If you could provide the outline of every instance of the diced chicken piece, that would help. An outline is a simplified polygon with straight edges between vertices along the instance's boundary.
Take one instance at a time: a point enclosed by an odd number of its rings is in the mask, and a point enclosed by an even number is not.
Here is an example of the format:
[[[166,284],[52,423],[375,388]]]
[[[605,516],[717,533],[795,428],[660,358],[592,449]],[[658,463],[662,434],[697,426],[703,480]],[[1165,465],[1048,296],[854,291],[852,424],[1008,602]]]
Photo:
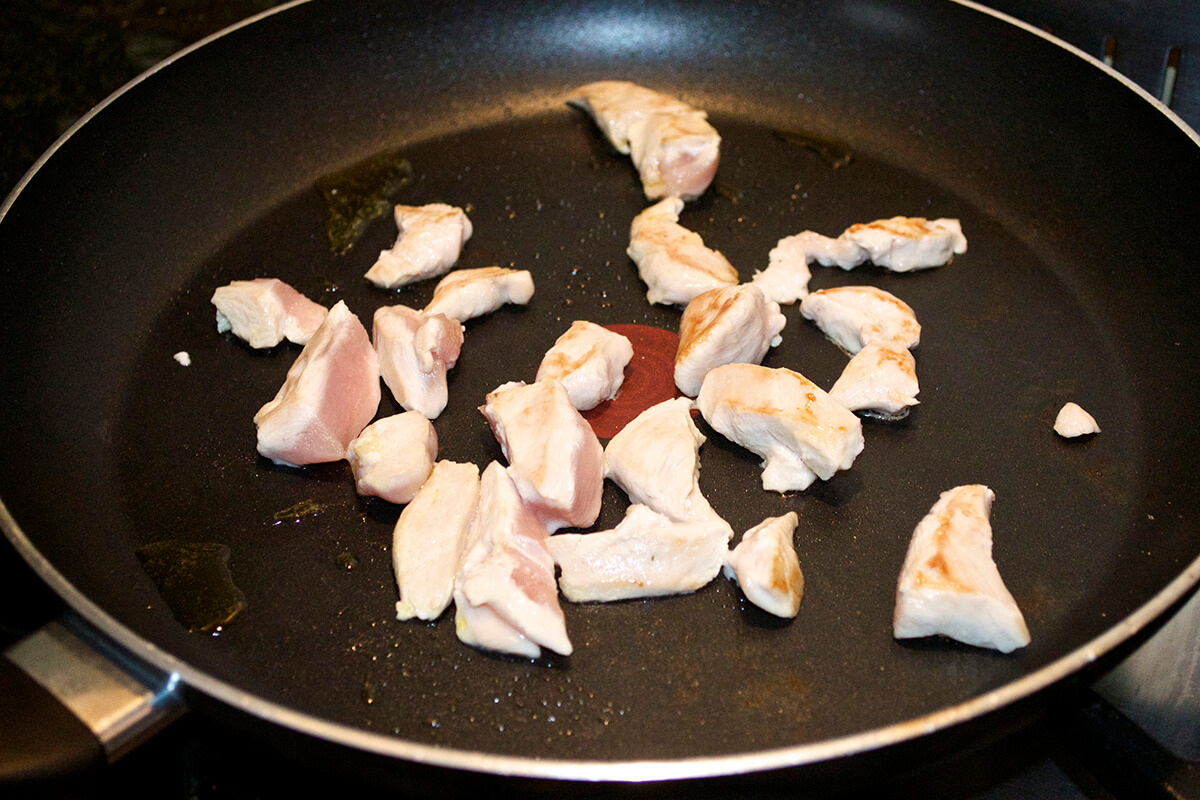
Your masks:
[[[289,285],[277,279],[260,278],[246,281],[239,280],[218,288],[213,293],[211,301],[216,308],[216,319],[218,332],[230,331],[256,349],[269,348],[278,345],[284,338],[296,344],[305,345],[326,317],[327,309],[309,299]]]
[[[850,354],[858,353],[869,342],[889,342],[910,349],[919,345],[921,327],[912,308],[891,293],[873,286],[844,286],[816,291],[808,295],[801,303],[800,309],[803,316],[812,321],[836,344]]]
[[[781,516],[767,519],[745,533],[737,546],[728,554],[724,569],[725,576],[738,583],[748,600],[769,613],[782,618],[796,617],[802,599],[804,580],[793,540],[793,534],[799,520],[795,511]]]
[[[463,246],[473,233],[472,226],[463,209],[440,203],[434,203],[421,206],[395,205],[394,216],[398,230],[398,236],[392,248],[381,252],[378,259],[364,276],[376,286],[387,289],[396,288],[423,279],[438,276],[450,270],[457,261]]]
[[[630,243],[626,251],[637,266],[640,278],[648,286],[647,297],[650,303],[687,305],[696,295],[711,289],[735,285],[739,282],[736,270],[722,254],[705,246],[700,236],[678,224],[679,214],[685,204],[679,197],[669,197],[637,214],[631,224]]]
[[[787,322],[777,303],[768,299],[760,288],[750,283],[706,291],[696,296],[684,309],[680,327],[680,343],[675,357],[674,378],[676,385],[683,394],[693,397],[699,392],[705,374],[714,367],[731,363],[760,363],[770,347],[778,345],[781,341],[780,333]]]
[[[378,358],[364,327],[343,301],[338,301],[289,369],[285,381],[273,399],[262,406],[255,416],[258,452],[276,463],[294,466],[343,460],[348,445],[376,415],[381,397]]]
[[[783,238],[771,252],[767,269],[754,274],[753,282],[761,287],[771,299],[781,304],[789,304],[807,296],[811,274],[809,266],[814,263],[850,270],[868,261],[899,273],[938,266],[951,262],[953,255],[966,252],[967,243],[958,220],[897,217],[852,225],[835,239],[810,231]]]
[[[706,113],[676,99],[626,81],[600,81],[579,87],[567,101],[581,108],[591,116],[603,134],[618,151],[631,156],[648,199],[677,196],[687,200],[698,198],[712,182],[719,164],[720,136],[707,120]]]
[[[993,648],[1006,653],[1029,644],[1030,638],[1024,618],[1001,578],[992,556],[992,530],[989,519],[994,493],[984,485],[965,485],[943,492],[929,513],[914,530],[898,582],[894,620],[895,638],[914,638],[943,635],[974,646]]]
[[[1100,429],[1094,417],[1077,404],[1073,402],[1068,402],[1060,409],[1054,424],[1054,431],[1063,437],[1069,438],[1098,433]]]
[[[455,580],[456,626],[459,639],[470,645],[537,658],[544,647],[568,656],[573,649],[566,630],[565,621],[558,599],[553,560],[547,547],[549,536],[545,528],[527,509],[507,471],[495,461],[485,469],[480,481],[478,507],[472,522],[466,551]]]
[[[527,304],[534,293],[534,285],[530,271],[493,267],[456,270],[447,275],[436,286],[431,300],[424,310],[425,314],[442,314],[451,319],[461,322],[493,312],[505,304]]]
[[[755,272],[752,283],[759,286],[770,299],[780,304],[790,304],[807,296],[811,272],[809,265],[815,262],[827,266],[835,265],[849,268],[862,262],[862,250],[852,242],[827,237],[811,231],[804,232],[781,239],[769,254],[769,264],[766,270]]]
[[[372,422],[347,446],[346,457],[354,474],[358,494],[378,496],[392,503],[405,504],[411,501],[430,474],[437,455],[438,444],[436,431],[428,419],[416,411],[408,411]]]
[[[419,412],[429,419],[436,419],[444,409],[448,401],[447,371],[456,364],[464,338],[462,323],[439,314],[426,314],[401,305],[377,308],[373,320],[373,341],[378,354],[382,378],[402,408]]]
[[[763,488],[780,492],[805,489],[817,479],[828,480],[836,471],[849,469],[864,446],[861,423],[855,414],[839,404],[804,376],[784,368],[772,369],[756,365],[730,364],[711,370],[705,379],[695,404],[709,425],[732,441],[764,458]]]
[[[928,220],[922,217],[897,217],[856,224],[847,228],[839,238],[852,242],[865,252],[864,258],[877,266],[897,272],[905,272],[939,266],[949,263],[955,255],[967,252],[967,242],[958,219],[944,219]]]
[[[612,438],[605,449],[606,475],[625,491],[632,502],[646,506],[677,521],[710,521],[721,520],[702,493],[699,484],[699,449],[706,439],[691,419],[691,401],[687,398],[677,398],[661,402],[643,411]]]
[[[402,510],[393,532],[393,565],[401,599],[396,604],[397,618],[403,620],[415,618],[428,621],[436,619],[448,606],[452,598],[455,578],[465,547],[470,524],[478,502],[480,481],[479,470],[474,464],[439,460],[410,503]]]
[[[571,403],[568,393],[559,381],[551,379],[528,384],[517,382],[506,383],[487,395],[486,404],[479,409],[488,420],[509,464],[509,471],[520,494],[536,517],[551,531],[564,527],[587,527],[595,522],[599,514],[603,488],[604,468],[603,449],[592,429]]]
[[[617,396],[624,379],[624,371],[633,356],[633,346],[628,338],[594,323],[580,320],[574,322],[543,357],[536,375],[536,380],[556,379],[562,383],[576,409],[585,411]]]
[[[549,539],[549,548],[561,571],[559,585],[565,597],[572,602],[604,602],[693,592],[709,583],[721,571],[731,534],[729,526],[719,520],[679,522],[636,503],[616,528],[607,531],[579,534],[558,534]]]
[[[852,411],[862,411],[885,418],[897,419],[907,415],[909,408],[919,402],[916,397],[919,391],[915,358],[908,349],[895,343],[878,341],[866,344],[849,362],[829,392],[832,398]]]

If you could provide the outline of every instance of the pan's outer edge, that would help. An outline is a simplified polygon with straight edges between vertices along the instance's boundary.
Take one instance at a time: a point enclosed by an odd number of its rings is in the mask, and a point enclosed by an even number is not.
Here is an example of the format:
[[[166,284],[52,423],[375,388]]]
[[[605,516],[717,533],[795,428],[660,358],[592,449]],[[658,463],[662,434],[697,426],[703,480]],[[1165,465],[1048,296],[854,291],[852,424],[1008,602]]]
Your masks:
[[[171,684],[181,683],[267,722],[369,753],[420,763],[503,776],[594,781],[644,782],[743,774],[812,764],[866,752],[920,738],[978,718],[1032,696],[1079,671],[1138,634],[1200,583],[1200,556],[1150,601],[1099,637],[1034,673],[966,702],[900,723],[818,743],[743,754],[675,760],[619,761],[579,761],[538,759],[456,750],[410,742],[324,721],[257,697],[195,669],[134,634],[78,591],[30,544],[1,500],[0,527],[31,566],[74,610],[138,658],[163,670]]]
[[[1118,81],[1157,109],[1171,120],[1195,143],[1200,147],[1200,135],[1193,129],[1167,105],[1122,73],[1086,52],[1042,29],[997,10],[970,0],[951,0],[959,5],[981,12],[1021,29],[1057,46],[1086,61],[1092,66],[1099,69]]]
[[[132,632],[77,590],[31,543],[0,498],[0,528],[35,572],[77,613],[137,658],[162,670],[171,685],[182,684],[262,720],[305,734],[374,754],[419,763],[502,776],[591,781],[643,782],[736,775],[817,763],[887,747],[945,730],[1028,698],[1079,671],[1138,634],[1200,583],[1200,556],[1160,592],[1119,623],[1081,647],[1033,673],[966,702],[900,723],[818,743],[743,754],[675,760],[619,761],[546,760],[450,749],[406,741],[319,719],[264,700],[195,669]],[[72,135],[121,95],[176,60],[232,32],[311,0],[294,0],[244,20],[200,40],[163,61],[123,86],[78,120],[33,165],[0,206],[0,222],[37,172]],[[970,0],[953,0],[960,5],[994,17],[1057,45],[1113,77],[1162,113],[1200,147],[1200,136],[1166,105],[1120,73],[1081,50],[1029,24]]]

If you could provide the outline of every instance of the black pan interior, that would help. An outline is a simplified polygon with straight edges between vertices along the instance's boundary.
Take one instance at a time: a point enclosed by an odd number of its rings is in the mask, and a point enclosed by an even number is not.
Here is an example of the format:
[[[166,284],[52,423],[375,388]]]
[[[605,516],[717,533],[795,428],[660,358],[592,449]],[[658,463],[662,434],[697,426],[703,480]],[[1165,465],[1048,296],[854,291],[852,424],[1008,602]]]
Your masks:
[[[8,397],[0,495],[32,545],[77,589],[120,623],[206,676],[318,720],[458,751],[570,760],[678,759],[796,747],[913,720],[1007,685],[1086,645],[1152,598],[1196,557],[1195,288],[1189,272],[1200,165],[1195,143],[1141,97],[1074,55],[976,10],[945,3],[748,4],[412,4],[361,2],[305,3],[213,41],[129,90],[73,135],[18,196],[0,227],[4,279],[0,381]],[[401,201],[467,205],[476,230],[459,265],[530,268],[538,289],[530,305],[471,322],[446,413],[436,422],[443,457],[484,463],[502,457],[476,405],[503,380],[532,380],[540,355],[575,318],[677,328],[679,310],[649,306],[625,250],[629,221],[645,204],[632,169],[562,97],[572,86],[608,76],[636,80],[705,106],[725,141],[717,185],[681,218],[750,277],[779,238],[808,228],[832,235],[853,223],[897,214],[960,217],[971,248],[946,268],[912,275],[814,268],[814,287],[871,282],[912,304],[925,330],[917,355],[922,403],[905,422],[865,424],[866,448],[852,470],[800,494],[763,493],[756,458],[712,433],[702,452],[701,485],[738,532],[787,509],[800,514],[797,543],[808,586],[798,619],[784,624],[756,611],[724,578],[689,597],[565,609],[576,654],[530,662],[480,653],[457,643],[451,618],[429,625],[396,622],[389,548],[396,507],[355,496],[346,464],[287,470],[255,456],[252,414],[275,393],[298,347],[256,353],[214,330],[210,292],[232,279],[275,275],[326,305],[342,299],[366,321],[380,304],[424,305],[433,282],[385,294],[360,277],[396,231],[382,219],[347,256],[330,254],[316,179],[369,155],[400,146],[415,170]],[[972,481],[994,488],[995,559],[1029,621],[1033,644],[1008,657],[939,641],[898,644],[889,634],[895,580],[912,528],[945,488]],[[249,609],[216,637],[183,632],[140,569],[133,550],[161,538],[224,542]],[[790,308],[783,342],[764,363],[794,368],[828,388],[846,357]],[[1050,431],[1058,407],[1076,399],[1097,417],[1104,432],[1088,441],[1063,442]],[[774,132],[806,130],[847,143],[857,157],[838,171]],[[321,513],[277,525],[275,511],[315,499]],[[619,520],[626,498],[609,485],[601,525]]]

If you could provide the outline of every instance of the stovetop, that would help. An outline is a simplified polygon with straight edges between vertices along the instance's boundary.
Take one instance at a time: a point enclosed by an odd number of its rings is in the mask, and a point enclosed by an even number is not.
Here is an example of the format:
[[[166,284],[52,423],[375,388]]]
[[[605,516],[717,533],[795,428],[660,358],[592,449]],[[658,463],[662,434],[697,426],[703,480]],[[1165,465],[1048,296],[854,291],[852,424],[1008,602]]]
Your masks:
[[[1080,798],[1200,796],[1200,784],[1188,759],[1200,759],[1200,599],[1194,598],[1153,639],[1092,687],[1062,704],[1052,703],[1041,717],[998,740],[865,779],[849,792],[850,796],[956,798]],[[0,191],[6,194],[51,142],[94,104],[163,57],[213,32],[275,4],[271,0],[7,0],[0,22]],[[303,755],[195,714],[189,715],[91,781],[39,790],[37,797],[108,798],[261,798],[313,793],[349,793],[359,797],[407,796],[403,786],[381,786],[331,765],[307,762]],[[1001,0],[990,5],[1062,38],[1109,63],[1165,102],[1196,129],[1200,124],[1200,71],[1189,59],[1200,53],[1200,8],[1188,7],[1188,0],[1099,4]],[[63,602],[47,589],[4,539],[0,543],[0,647],[5,647],[63,612]],[[463,776],[446,794],[494,789],[497,782]],[[791,796],[792,786],[748,789],[747,797]],[[704,787],[680,787],[675,796],[705,796]],[[721,784],[720,796],[731,797],[729,784]],[[571,788],[541,787],[557,795]],[[821,794],[848,795],[831,788]]]

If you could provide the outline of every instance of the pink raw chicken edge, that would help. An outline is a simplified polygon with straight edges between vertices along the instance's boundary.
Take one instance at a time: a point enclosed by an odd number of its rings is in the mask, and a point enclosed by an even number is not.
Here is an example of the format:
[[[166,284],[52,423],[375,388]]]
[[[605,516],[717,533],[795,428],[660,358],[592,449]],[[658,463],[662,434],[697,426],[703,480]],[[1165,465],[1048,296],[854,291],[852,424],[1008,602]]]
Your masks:
[[[594,431],[572,404],[567,390],[559,380],[547,379],[530,384],[509,382],[490,392],[480,409],[488,421],[509,463],[508,471],[528,507],[551,532],[564,527],[587,527],[595,522],[600,512],[604,475],[604,451]]]
[[[381,399],[378,358],[364,326],[342,301],[336,304],[289,369],[285,381],[274,398],[256,413],[258,452],[276,463],[293,466],[342,460],[349,444],[375,416]]]

